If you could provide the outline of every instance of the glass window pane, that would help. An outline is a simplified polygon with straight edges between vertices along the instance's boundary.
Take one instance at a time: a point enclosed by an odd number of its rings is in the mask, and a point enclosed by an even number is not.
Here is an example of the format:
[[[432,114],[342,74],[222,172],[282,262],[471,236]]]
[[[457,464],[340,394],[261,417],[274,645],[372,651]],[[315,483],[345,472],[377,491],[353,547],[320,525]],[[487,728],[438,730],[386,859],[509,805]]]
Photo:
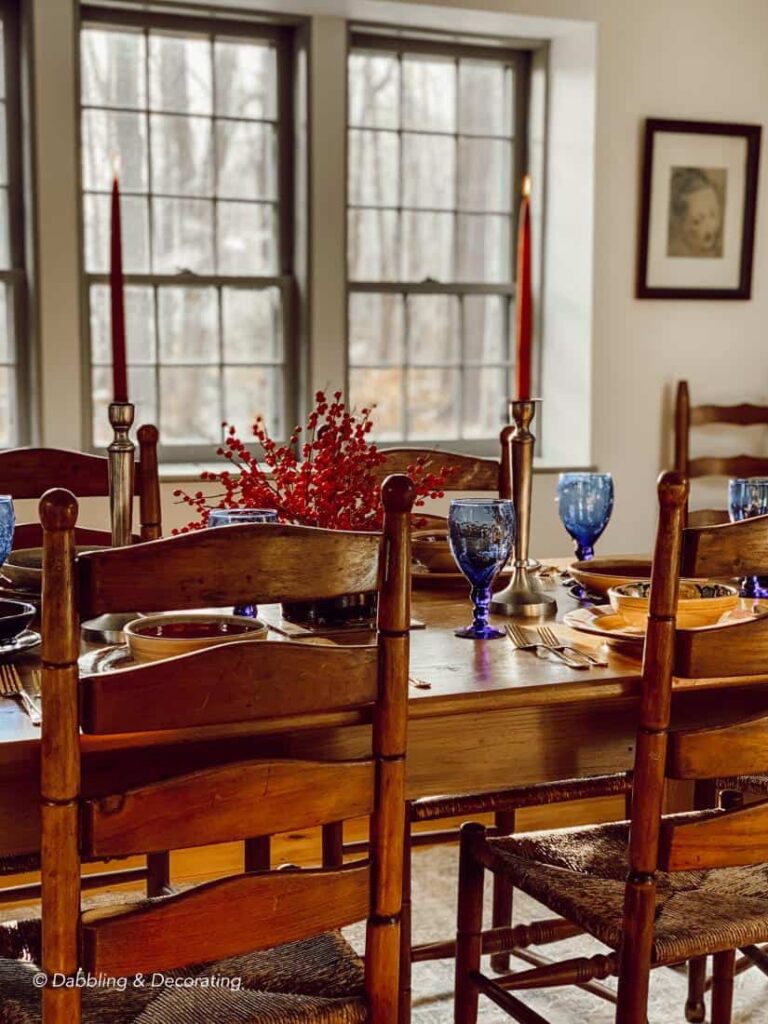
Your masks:
[[[352,364],[384,365],[399,364],[404,361],[404,298],[400,295],[352,292],[349,297],[349,357]]]
[[[502,367],[483,367],[464,370],[463,391],[463,422],[462,436],[468,438],[479,438],[496,437],[505,422],[510,391],[509,369]]]
[[[148,216],[146,198],[128,195],[121,197],[121,223],[123,266],[124,272],[149,272]],[[109,262],[111,223],[111,197],[107,195],[85,195],[84,201],[85,267],[88,272],[103,273],[109,271]]]
[[[151,115],[150,122],[152,157],[152,188],[154,192],[182,195],[207,196],[213,194],[213,169],[212,122],[205,118],[162,115]]]
[[[250,436],[250,429],[258,416],[264,417],[271,437],[285,437],[283,422],[283,371],[279,368],[254,366],[239,366],[224,368],[224,419],[236,426],[243,436]]]
[[[464,363],[482,364],[504,362],[508,357],[508,351],[504,333],[504,306],[508,300],[500,296],[465,295],[462,302],[464,345]]]
[[[459,209],[468,210],[503,212],[511,210],[512,189],[511,184],[512,146],[510,142],[488,139],[463,139],[459,139],[459,184],[458,203]]]
[[[205,114],[212,113],[212,76],[211,45],[208,39],[152,32],[149,38],[150,109],[160,111]]]
[[[216,83],[216,114],[245,118],[274,119],[276,115],[277,81],[277,61],[275,47],[268,43],[256,43],[217,39],[214,44]]]
[[[114,174],[117,169],[121,191],[147,192],[147,158],[146,118],[144,114],[94,110],[84,110],[82,120],[82,168],[84,189],[110,191]]]
[[[10,366],[0,366],[0,447],[9,447],[15,443],[18,431],[16,419],[16,396],[17,392],[15,368]]]
[[[459,333],[459,300],[457,296],[425,294],[427,295],[409,295],[407,301],[408,347],[410,362],[416,364],[437,364],[454,363],[458,361],[460,348]]]
[[[388,128],[399,128],[399,103],[400,71],[397,57],[389,54],[355,53],[349,57],[348,81],[349,125]]]
[[[0,284],[0,362],[12,362],[14,349],[13,340],[13,320],[10,315],[12,308],[12,294],[9,286],[5,284]]]
[[[399,137],[395,133],[366,130],[350,130],[349,135],[348,162],[348,200],[352,205],[396,206],[398,202],[400,174],[399,159]]]
[[[92,368],[92,432],[94,445],[99,448],[105,448],[113,437],[108,418],[108,406],[112,399],[112,372],[110,367],[97,366]],[[158,424],[158,417],[156,387],[156,377],[154,368],[128,366],[128,390],[131,401],[136,405],[135,422],[137,426],[148,423]]]
[[[458,215],[458,280],[495,283],[510,280],[510,221],[508,216]]]
[[[4,26],[1,20],[0,23],[0,97],[5,97],[5,43]]]
[[[248,199],[273,199],[277,197],[277,145],[275,128],[269,125],[245,123],[218,122],[216,126],[217,194],[222,197]]]
[[[409,425],[408,438],[413,439],[426,439],[437,440],[459,436],[459,400],[460,372],[456,369],[410,369],[408,373],[408,411]]]
[[[0,102],[0,184],[8,184],[7,153],[7,125],[6,118],[7,114],[5,102]]]
[[[408,281],[422,281],[428,279],[444,282],[450,281],[453,276],[454,214],[445,213],[411,212],[405,211],[403,215],[403,232],[401,268],[402,278]]]
[[[145,38],[141,31],[124,28],[119,30],[85,27],[81,35],[81,86],[82,102],[87,105],[141,108],[146,105],[145,77]]]
[[[222,288],[222,310],[224,361],[228,363],[252,363],[278,361],[281,357],[282,343],[281,306],[279,288],[254,289],[238,288]]]
[[[9,232],[8,201],[8,191],[5,186],[0,189],[0,269],[10,269]]]
[[[162,363],[179,364],[219,364],[219,342],[217,296],[216,289],[199,287],[163,287],[158,290],[158,316],[160,339],[160,358]]]
[[[372,408],[373,431],[371,437],[378,441],[402,440],[404,436],[402,413],[403,370],[399,368],[375,369],[361,369],[350,369],[349,378],[350,402],[355,409]]]
[[[215,444],[221,440],[220,372],[217,367],[172,367],[160,368],[160,432],[164,444],[175,445]]]
[[[403,127],[412,129],[453,132],[456,127],[456,62],[451,58],[416,55],[406,55],[402,61],[403,87]]]
[[[354,209],[349,211],[347,244],[348,248],[348,273],[351,280],[394,280],[399,276],[397,235],[398,215],[396,211],[388,210],[368,210]]]
[[[403,205],[418,207],[451,209],[455,207],[456,145],[453,138],[405,133],[403,137]]]
[[[510,67],[490,62],[461,59],[459,66],[459,131],[466,134],[512,135],[512,113],[513,109],[512,72]]]
[[[153,270],[157,273],[178,273],[184,271],[199,273],[213,273],[213,202],[195,199],[152,199],[153,223]]]
[[[276,211],[272,205],[231,202],[218,202],[217,207],[217,237],[218,255],[217,264],[219,273],[239,276],[251,274],[256,275],[268,275],[278,273],[278,253]]]
[[[129,364],[153,364],[156,357],[155,334],[154,293],[152,288],[132,285],[127,285],[124,290],[124,297],[127,355]],[[90,287],[91,360],[93,364],[112,365],[111,321],[111,299],[109,286],[96,284]]]

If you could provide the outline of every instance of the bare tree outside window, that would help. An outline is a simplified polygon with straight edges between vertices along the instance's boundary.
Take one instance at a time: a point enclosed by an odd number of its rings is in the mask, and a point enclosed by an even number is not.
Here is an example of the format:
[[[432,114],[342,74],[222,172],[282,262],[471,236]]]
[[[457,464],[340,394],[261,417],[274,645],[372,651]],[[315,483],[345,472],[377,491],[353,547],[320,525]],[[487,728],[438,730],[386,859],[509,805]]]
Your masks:
[[[130,396],[137,406],[137,420],[158,422],[164,449],[194,456],[220,441],[222,420],[234,421],[243,432],[258,414],[265,418],[274,436],[284,436],[287,418],[285,307],[293,292],[289,254],[281,252],[281,219],[291,204],[281,192],[280,133],[291,127],[281,121],[280,62],[288,59],[282,30],[248,26],[248,32],[222,23],[180,22],[178,30],[147,15],[146,22],[84,23],[81,40],[84,259],[89,306],[93,444],[100,447],[109,439],[106,406],[110,398],[111,360],[109,288],[110,192],[114,158],[118,157],[122,200],[123,251]]]
[[[376,403],[376,437],[385,441],[475,439],[494,437],[505,418],[512,369],[511,304],[514,300],[512,252],[515,182],[519,179],[524,126],[516,114],[516,91],[525,87],[526,63],[520,54],[499,49],[498,55],[465,47],[436,46],[355,35],[349,58],[348,195],[349,385],[352,401],[359,406]]]

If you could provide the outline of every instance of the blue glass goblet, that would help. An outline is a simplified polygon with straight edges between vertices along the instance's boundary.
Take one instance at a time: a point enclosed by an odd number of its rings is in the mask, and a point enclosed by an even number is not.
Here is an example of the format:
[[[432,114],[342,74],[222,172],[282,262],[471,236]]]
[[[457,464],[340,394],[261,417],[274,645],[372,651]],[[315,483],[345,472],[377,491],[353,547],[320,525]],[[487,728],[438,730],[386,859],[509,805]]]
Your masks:
[[[15,524],[15,512],[12,497],[8,495],[0,495],[0,566],[4,563],[12,549]]]
[[[729,516],[733,522],[768,514],[768,478],[734,478],[729,481]],[[740,592],[742,597],[757,598],[768,598],[768,579],[757,576],[743,578]]]
[[[277,522],[278,514],[276,510],[263,508],[247,508],[229,509],[223,508],[210,510],[208,521],[208,526],[213,528],[221,526]],[[255,603],[234,606],[233,613],[251,618],[257,618],[258,609]]]
[[[450,548],[458,567],[470,583],[473,606],[473,624],[456,631],[455,636],[473,639],[492,639],[504,637],[505,633],[488,624],[492,582],[510,558],[515,538],[516,518],[512,501],[496,499],[489,500],[468,498],[451,500],[448,519]]]
[[[594,557],[594,545],[604,531],[610,519],[614,501],[614,488],[611,474],[583,473],[562,473],[559,478],[557,489],[558,509],[561,521],[574,541],[577,560],[588,560]]]

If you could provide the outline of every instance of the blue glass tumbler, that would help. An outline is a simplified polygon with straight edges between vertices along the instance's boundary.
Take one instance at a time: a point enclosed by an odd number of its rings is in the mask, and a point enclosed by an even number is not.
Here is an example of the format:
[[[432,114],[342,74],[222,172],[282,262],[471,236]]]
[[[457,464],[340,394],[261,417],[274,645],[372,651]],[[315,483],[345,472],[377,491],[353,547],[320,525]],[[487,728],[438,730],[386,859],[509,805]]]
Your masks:
[[[456,631],[456,636],[472,639],[494,639],[503,637],[505,633],[488,624],[492,582],[510,558],[515,538],[516,517],[512,501],[499,499],[490,500],[466,498],[451,501],[448,519],[450,548],[458,567],[470,583],[473,608],[473,624]]]
[[[768,514],[768,478],[734,478],[729,481],[729,516],[733,522]],[[741,586],[741,596],[751,598],[768,598],[768,577],[752,576],[743,578]]]
[[[276,523],[278,519],[278,514],[276,510],[263,508],[242,508],[232,509],[220,508],[209,511],[208,526],[214,528],[223,526],[259,523]],[[258,609],[255,603],[235,606],[232,613],[252,618],[257,618]]]

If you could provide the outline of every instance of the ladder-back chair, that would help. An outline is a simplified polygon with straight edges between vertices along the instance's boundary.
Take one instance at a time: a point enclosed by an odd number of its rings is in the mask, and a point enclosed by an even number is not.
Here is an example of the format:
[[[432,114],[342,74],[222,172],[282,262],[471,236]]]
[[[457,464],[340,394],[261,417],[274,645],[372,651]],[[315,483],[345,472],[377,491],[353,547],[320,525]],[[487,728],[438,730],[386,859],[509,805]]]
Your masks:
[[[410,1021],[412,963],[450,958],[455,956],[454,938],[413,946],[411,940],[412,927],[411,874],[412,848],[416,846],[455,843],[460,836],[457,828],[424,831],[414,830],[413,826],[458,817],[486,814],[494,815],[494,830],[503,835],[514,830],[517,810],[550,804],[628,794],[630,777],[625,773],[615,775],[567,780],[537,785],[511,787],[499,792],[448,794],[414,800],[409,803],[405,843],[405,874],[403,908],[400,1024]],[[511,440],[515,427],[507,425],[500,431],[500,459],[483,458],[436,449],[402,448],[385,449],[386,460],[378,472],[407,472],[419,459],[433,474],[447,469],[446,491],[491,492],[505,499],[512,499],[512,459]],[[513,888],[503,876],[493,878],[493,927],[503,928],[511,925],[513,910]],[[328,830],[328,855],[339,863],[343,845],[338,841],[334,855],[334,832]],[[492,963],[496,969],[505,970],[509,963],[509,953],[499,952],[494,955]],[[546,933],[538,930],[530,941],[546,942]],[[361,849],[364,844],[348,844],[343,849],[353,851]],[[526,944],[524,935],[518,933],[519,945]]]
[[[109,497],[108,457],[75,451],[50,448],[19,448],[0,452],[0,490],[16,499],[39,499],[49,488],[60,487],[70,490],[78,497]],[[157,449],[159,432],[154,425],[143,425],[137,430],[138,454],[134,477],[134,491],[139,500],[140,533],[136,539],[153,540],[161,536],[161,508]],[[42,547],[42,528],[38,522],[17,524],[14,534],[14,547]],[[79,526],[76,532],[77,544],[111,544],[111,532]]]
[[[63,489],[49,492],[40,502],[45,541],[43,623],[42,858],[43,862],[42,969],[48,975],[73,976],[79,968],[95,976],[128,977],[209,964],[208,973],[246,976],[241,992],[196,997],[193,1014],[181,995],[156,1019],[273,1021],[391,1024],[397,1011],[410,607],[410,544],[408,522],[414,491],[409,479],[397,475],[384,482],[384,535],[264,524],[180,536],[148,544],[75,556],[76,499]],[[81,677],[78,670],[79,620],[131,605],[150,611],[231,605],[254,596],[263,603],[378,589],[378,644],[365,647],[319,646],[283,641],[237,642],[120,671]],[[370,857],[335,869],[246,872],[153,901],[80,910],[80,855],[111,856],[204,845],[291,831],[360,815],[371,815]],[[169,759],[155,777],[85,797],[80,732],[99,737],[214,727],[223,746],[215,764],[203,753]],[[43,1024],[77,1023],[81,1020],[80,991],[47,985],[42,994]],[[26,1012],[35,1005],[31,980],[6,961],[0,967],[5,999],[16,999]],[[263,724],[283,720],[283,738],[259,758],[254,737],[243,747],[243,723]],[[367,918],[365,971],[340,935],[323,933]],[[116,992],[103,1019],[134,1020],[142,1010]],[[342,718],[335,741],[318,744],[309,722],[319,725]],[[284,721],[293,717],[298,724],[288,737]],[[89,1002],[85,1020],[99,1009]]]
[[[649,977],[653,968],[714,954],[712,1024],[730,1024],[735,950],[768,938],[768,801],[735,810],[714,809],[662,816],[665,780],[707,781],[768,770],[768,708],[756,717],[735,722],[724,699],[719,707],[722,721],[699,728],[671,731],[672,678],[764,677],[768,647],[768,618],[759,617],[717,628],[676,630],[675,615],[680,578],[723,578],[740,571],[743,565],[768,558],[768,517],[706,528],[683,528],[689,483],[680,473],[663,474],[659,486],[660,515],[655,548],[636,749],[631,822],[487,839],[482,825],[466,825],[462,835],[455,1015],[456,1024],[474,1024],[481,992],[520,1022],[543,1024],[543,1019],[511,993],[556,985],[583,985],[617,974],[617,1024],[646,1024]],[[482,883],[485,869],[503,874],[564,918],[560,927],[581,926],[609,947],[609,952],[491,979],[479,972],[482,943]]]
[[[710,404],[691,406],[688,381],[679,381],[677,386],[674,415],[674,469],[691,480],[707,477],[741,477],[768,476],[768,458],[744,454],[729,456],[706,456],[690,457],[690,429],[715,424],[735,427],[768,426],[768,407],[745,403],[727,406]],[[728,510],[712,509],[693,510],[689,515],[688,524],[694,526],[716,525],[728,521]]]

